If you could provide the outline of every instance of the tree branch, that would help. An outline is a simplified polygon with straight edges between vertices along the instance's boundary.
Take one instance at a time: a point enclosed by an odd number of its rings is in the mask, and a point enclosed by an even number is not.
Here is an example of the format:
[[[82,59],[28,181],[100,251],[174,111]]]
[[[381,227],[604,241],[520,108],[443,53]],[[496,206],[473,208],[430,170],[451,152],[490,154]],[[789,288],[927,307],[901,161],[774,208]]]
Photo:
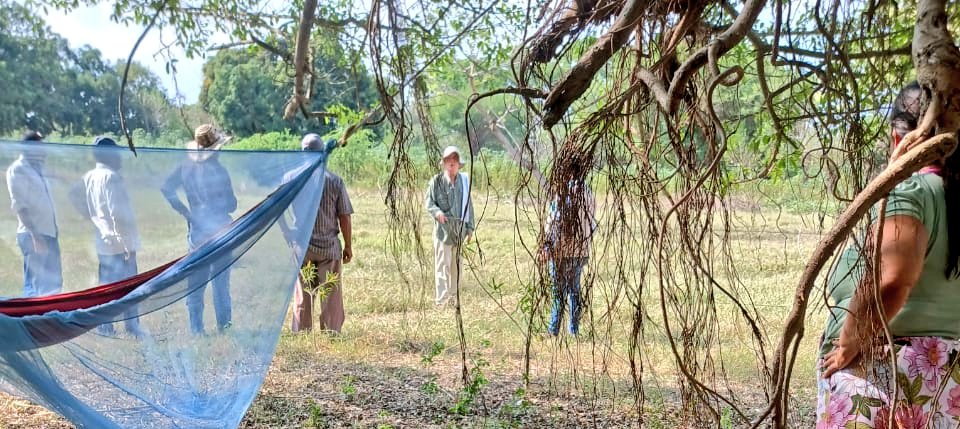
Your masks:
[[[717,59],[730,50],[745,37],[756,21],[766,2],[765,0],[748,0],[743,9],[729,28],[712,41],[690,56],[677,70],[673,77],[668,90],[669,105],[661,107],[669,114],[675,112],[682,97],[680,95],[695,72],[704,66],[712,58]]]
[[[137,40],[128,56],[125,66],[118,98],[118,108],[120,120],[120,126],[123,133],[127,140],[128,146],[133,153],[136,154],[136,149],[131,135],[126,125],[125,112],[125,90],[127,85],[129,73],[134,56],[145,36],[155,24],[157,20],[167,5],[166,0],[160,4],[155,13]]]
[[[650,3],[644,0],[627,0],[620,14],[609,31],[599,38],[596,42],[550,92],[545,102],[543,119],[544,127],[549,128],[558,122],[575,100],[579,99],[589,87],[595,75],[607,62],[611,57],[625,45],[637,22]]]
[[[295,73],[294,78],[294,92],[284,111],[284,119],[289,120],[293,118],[298,108],[305,109],[306,99],[304,84],[305,77],[308,71],[309,66],[308,62],[309,42],[317,6],[317,0],[305,0],[303,10],[300,21],[298,31],[293,64]]]

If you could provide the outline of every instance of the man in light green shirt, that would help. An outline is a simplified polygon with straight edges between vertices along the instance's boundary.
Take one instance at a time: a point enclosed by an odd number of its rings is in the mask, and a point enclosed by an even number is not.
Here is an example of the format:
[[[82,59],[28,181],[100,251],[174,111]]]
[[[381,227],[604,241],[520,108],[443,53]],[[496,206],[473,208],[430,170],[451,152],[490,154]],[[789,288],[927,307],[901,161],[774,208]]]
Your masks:
[[[469,197],[469,178],[459,170],[464,166],[458,147],[450,146],[443,151],[440,163],[441,171],[430,180],[426,191],[425,208],[434,220],[435,278],[436,292],[435,303],[439,306],[454,302],[450,299],[456,296],[462,271],[460,252],[461,245],[468,242],[474,230],[474,224],[472,202]]]

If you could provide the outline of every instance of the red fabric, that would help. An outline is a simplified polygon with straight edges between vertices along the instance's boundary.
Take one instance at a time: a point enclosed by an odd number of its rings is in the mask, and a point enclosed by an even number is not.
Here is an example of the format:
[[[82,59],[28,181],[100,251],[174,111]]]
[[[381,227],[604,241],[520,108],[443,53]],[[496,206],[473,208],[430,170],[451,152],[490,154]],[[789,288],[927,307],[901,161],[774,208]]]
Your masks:
[[[178,259],[164,265],[121,281],[84,290],[40,297],[18,298],[0,301],[0,313],[12,317],[19,317],[33,315],[41,315],[53,311],[63,312],[94,307],[121,298],[167,269],[180,260]]]

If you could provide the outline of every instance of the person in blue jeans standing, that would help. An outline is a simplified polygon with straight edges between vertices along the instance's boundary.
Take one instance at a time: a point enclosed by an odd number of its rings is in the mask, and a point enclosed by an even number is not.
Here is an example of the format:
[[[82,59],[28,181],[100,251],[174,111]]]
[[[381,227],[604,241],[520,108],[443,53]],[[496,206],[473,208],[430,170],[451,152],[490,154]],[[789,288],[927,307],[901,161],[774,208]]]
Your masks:
[[[544,245],[541,251],[541,259],[546,261],[552,285],[553,302],[548,330],[551,335],[558,336],[565,308],[569,308],[568,332],[572,335],[578,335],[582,308],[581,289],[580,284],[583,270],[589,259],[592,237],[596,227],[595,214],[595,199],[589,187],[583,179],[576,179],[567,182],[557,193],[550,205],[545,225]]]
[[[23,255],[24,281],[24,297],[30,297],[61,293],[62,285],[61,258],[55,209],[49,182],[45,176],[44,168],[46,157],[44,150],[38,147],[43,137],[38,131],[27,131],[23,137],[24,148],[21,156],[10,165],[6,172],[7,185],[12,208],[18,218],[17,243]]]
[[[124,180],[120,173],[123,164],[122,159],[125,149],[119,147],[113,139],[106,137],[97,137],[94,142],[95,167],[84,175],[82,181],[85,196],[81,212],[87,215],[95,227],[95,245],[99,263],[99,283],[103,285],[120,281],[134,276],[138,273],[137,252],[141,247],[141,243],[135,215]],[[140,326],[137,305],[124,312],[124,325],[127,333],[136,338],[142,337],[144,333]],[[112,323],[98,326],[98,332],[104,335],[115,335],[115,330]]]
[[[166,179],[161,189],[170,206],[187,220],[189,250],[194,250],[221,230],[232,221],[231,213],[237,209],[237,201],[228,172],[218,160],[218,151],[229,139],[211,125],[205,123],[196,129],[193,140],[186,145],[190,152],[187,161],[183,163]],[[232,306],[230,294],[230,272],[227,265],[215,264],[205,269],[200,269],[187,280],[190,291],[186,298],[191,330],[194,334],[204,334],[203,313],[206,284],[212,280],[213,286],[213,301],[218,330],[222,331],[232,325]],[[177,193],[182,188],[188,203],[183,203]]]

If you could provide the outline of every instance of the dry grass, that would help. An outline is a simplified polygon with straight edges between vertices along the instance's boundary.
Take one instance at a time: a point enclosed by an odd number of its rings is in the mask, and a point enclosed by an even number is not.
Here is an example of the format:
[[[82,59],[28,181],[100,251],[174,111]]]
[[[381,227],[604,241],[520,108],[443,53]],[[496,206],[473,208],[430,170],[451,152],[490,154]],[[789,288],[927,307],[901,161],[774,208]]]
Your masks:
[[[470,254],[472,273],[461,288],[469,364],[488,380],[476,402],[462,415],[450,411],[462,393],[459,342],[452,310],[432,308],[432,267],[422,267],[415,259],[401,261],[402,273],[388,251],[381,197],[376,191],[353,190],[355,261],[345,266],[344,285],[347,319],[342,336],[332,337],[323,333],[292,335],[285,331],[265,384],[241,426],[250,428],[309,427],[635,427],[641,418],[645,427],[675,427],[680,410],[674,410],[676,374],[666,341],[651,330],[644,343],[642,361],[650,376],[642,417],[634,407],[627,357],[627,332],[630,313],[620,306],[604,318],[607,303],[616,295],[614,282],[598,282],[593,294],[592,313],[584,322],[580,338],[551,338],[536,332],[531,349],[531,382],[525,389],[522,378],[525,320],[521,309],[525,285],[538,268],[518,245],[517,229],[531,235],[532,225],[516,225],[511,198],[487,197],[478,235],[483,261],[474,247]],[[738,206],[732,245],[741,283],[761,313],[770,351],[776,342],[784,313],[788,312],[798,274],[817,241],[819,226],[800,216],[765,208],[745,198]],[[749,388],[758,385],[758,373],[748,337],[729,302],[718,301],[721,320],[724,386],[744,395],[751,411],[762,405],[762,393]],[[798,421],[810,422],[813,403],[813,366],[823,318],[822,305],[810,318],[793,383]],[[54,414],[0,394],[0,428],[70,427]],[[655,296],[643,297],[655,305]]]

